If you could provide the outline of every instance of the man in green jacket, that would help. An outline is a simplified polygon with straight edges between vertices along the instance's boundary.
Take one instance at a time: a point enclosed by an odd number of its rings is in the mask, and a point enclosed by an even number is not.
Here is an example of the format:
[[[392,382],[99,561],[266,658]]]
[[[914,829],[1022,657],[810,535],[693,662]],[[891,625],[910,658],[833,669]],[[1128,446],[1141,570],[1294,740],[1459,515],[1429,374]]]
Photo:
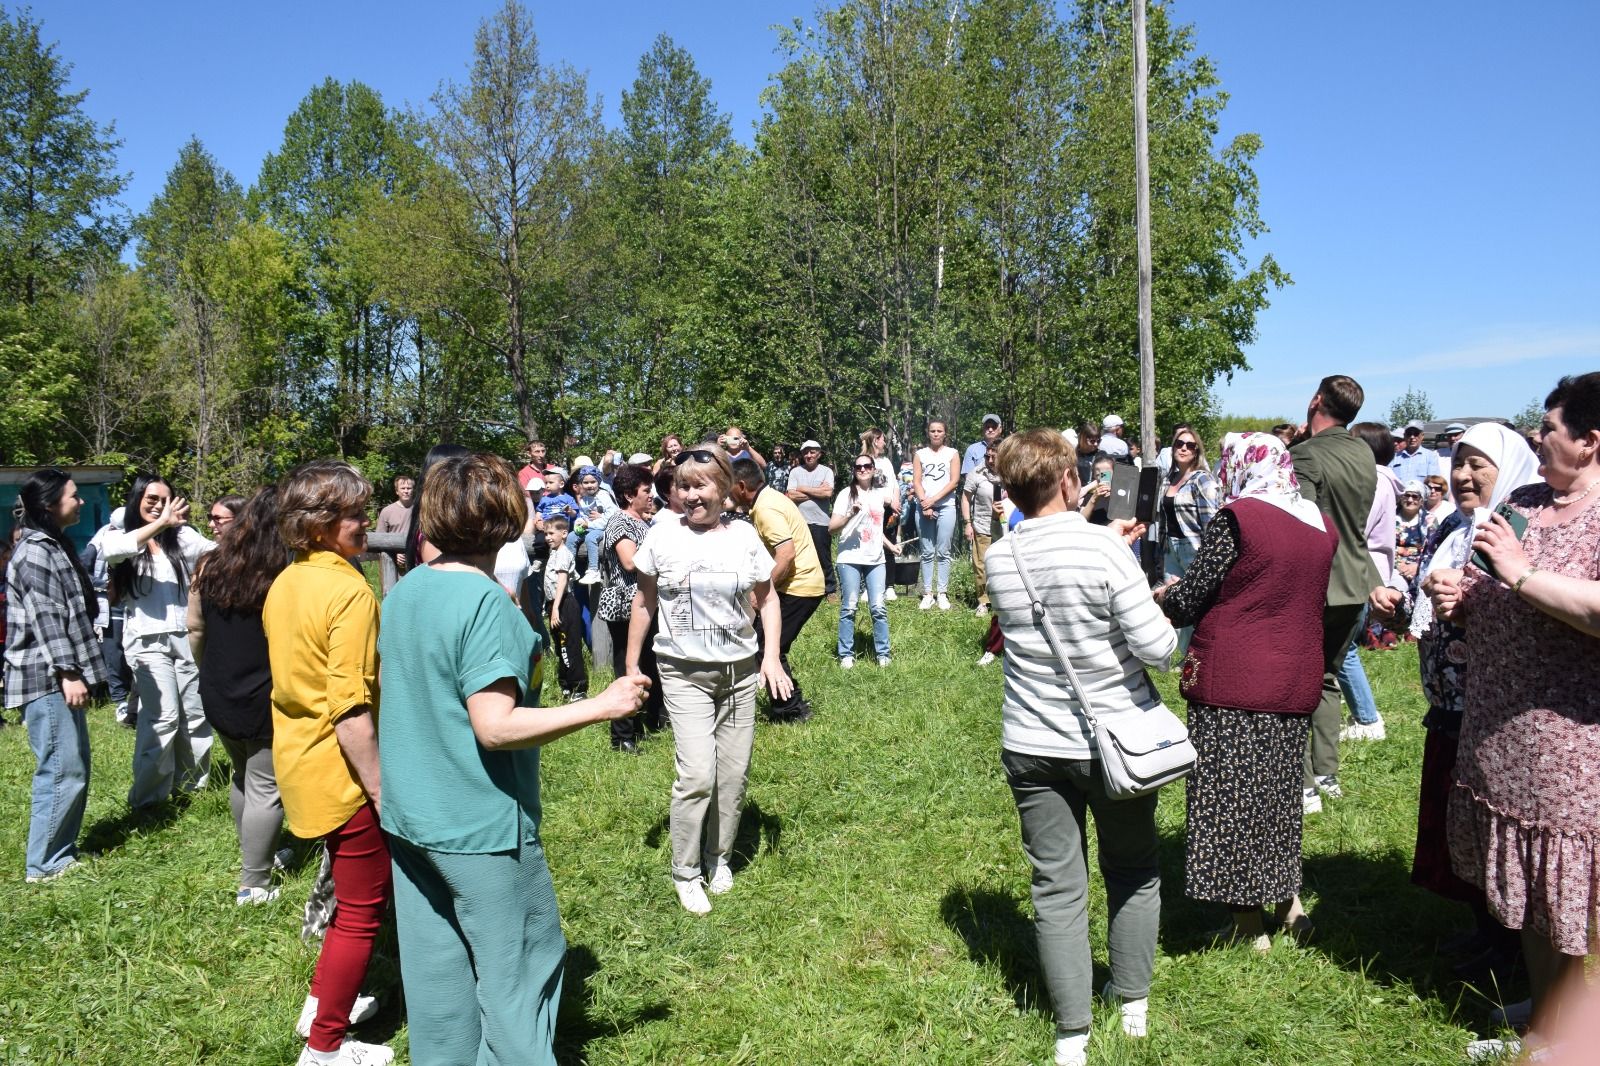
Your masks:
[[[1377,474],[1370,449],[1347,430],[1365,401],[1361,385],[1346,375],[1325,376],[1308,406],[1306,424],[1291,452],[1302,496],[1312,501],[1332,521],[1340,540],[1333,560],[1323,618],[1324,673],[1321,700],[1312,717],[1312,730],[1304,780],[1304,804],[1307,813],[1320,812],[1323,798],[1338,799],[1342,794],[1338,781],[1339,753],[1338,747],[1342,700],[1335,674],[1355,636],[1361,612],[1372,589],[1382,582],[1367,550],[1365,528],[1376,489]]]

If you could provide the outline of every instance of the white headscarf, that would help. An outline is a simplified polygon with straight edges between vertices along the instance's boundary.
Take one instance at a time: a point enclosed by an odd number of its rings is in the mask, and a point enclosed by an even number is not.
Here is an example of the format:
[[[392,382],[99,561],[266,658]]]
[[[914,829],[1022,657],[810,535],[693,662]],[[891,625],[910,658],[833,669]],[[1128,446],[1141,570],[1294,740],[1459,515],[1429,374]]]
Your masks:
[[[1219,475],[1224,487],[1225,502],[1243,498],[1253,498],[1277,507],[1320,532],[1326,529],[1321,513],[1316,506],[1301,496],[1291,457],[1281,440],[1274,435],[1260,432],[1226,434],[1222,446],[1222,465]]]

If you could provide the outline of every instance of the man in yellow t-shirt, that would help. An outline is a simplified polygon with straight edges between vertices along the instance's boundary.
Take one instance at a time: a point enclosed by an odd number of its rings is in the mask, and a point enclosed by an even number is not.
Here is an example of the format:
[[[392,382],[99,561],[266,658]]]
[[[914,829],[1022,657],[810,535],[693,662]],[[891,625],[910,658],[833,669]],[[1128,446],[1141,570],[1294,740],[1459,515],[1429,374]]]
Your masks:
[[[763,470],[751,459],[741,459],[732,464],[734,479],[731,492],[734,502],[748,513],[763,543],[775,559],[771,579],[779,597],[781,620],[779,639],[781,661],[793,684],[793,693],[787,701],[771,703],[768,714],[775,722],[802,722],[811,718],[812,710],[801,694],[801,688],[788,663],[787,654],[797,636],[821,602],[825,589],[825,578],[808,525],[796,505],[783,494],[766,486]],[[758,622],[757,633],[763,648],[767,637]]]

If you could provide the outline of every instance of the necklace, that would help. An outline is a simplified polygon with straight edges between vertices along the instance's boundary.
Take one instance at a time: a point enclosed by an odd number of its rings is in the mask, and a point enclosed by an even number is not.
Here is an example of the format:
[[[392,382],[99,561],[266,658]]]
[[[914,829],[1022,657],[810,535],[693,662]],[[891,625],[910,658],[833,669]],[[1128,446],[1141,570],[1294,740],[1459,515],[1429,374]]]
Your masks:
[[[1567,506],[1579,502],[1588,496],[1600,482],[1600,477],[1589,483],[1588,487],[1576,495],[1563,498],[1552,494],[1552,502],[1558,506]]]

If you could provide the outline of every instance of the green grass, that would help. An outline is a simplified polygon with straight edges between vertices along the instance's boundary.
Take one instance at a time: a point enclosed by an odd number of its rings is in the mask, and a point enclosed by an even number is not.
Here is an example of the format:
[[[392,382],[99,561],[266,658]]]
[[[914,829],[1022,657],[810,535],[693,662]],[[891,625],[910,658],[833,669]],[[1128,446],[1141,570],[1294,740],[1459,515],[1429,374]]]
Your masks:
[[[840,672],[831,660],[836,610],[824,605],[802,635],[793,660],[818,715],[807,727],[759,727],[732,892],[699,920],[679,910],[668,880],[667,799],[673,771],[670,739],[653,739],[636,760],[611,754],[601,728],[566,738],[544,753],[545,836],[570,948],[558,1048],[567,1062],[1006,1063],[1049,1061],[1052,1029],[1031,935],[1028,869],[998,758],[1000,667],[975,668],[984,622],[963,611],[921,613],[904,598],[890,605],[895,664]],[[99,855],[84,869],[45,887],[22,884],[31,759],[23,729],[0,730],[0,856],[0,1063],[290,1063],[301,1046],[291,1032],[316,956],[298,937],[299,913],[315,864],[294,871],[278,904],[236,909],[237,850],[224,790],[214,787],[157,822],[131,823],[124,804],[133,738],[102,708],[93,712],[94,775],[85,835]],[[1408,885],[1423,707],[1411,648],[1366,658],[1390,734],[1385,744],[1346,745],[1341,776],[1348,795],[1306,826],[1306,895],[1319,935],[1304,949],[1280,942],[1268,956],[1210,947],[1205,936],[1225,915],[1182,898],[1182,788],[1167,788],[1161,804],[1165,905],[1147,1041],[1127,1041],[1102,1009],[1091,1051],[1094,1063],[1457,1063],[1490,1004],[1451,980],[1433,945],[1465,924],[1465,911]],[[389,991],[385,1012],[363,1035],[406,1047],[392,942],[381,953],[375,982]],[[1099,981],[1104,981],[1104,900],[1096,878],[1091,914]],[[1163,693],[1180,709],[1173,678],[1160,678]]]

